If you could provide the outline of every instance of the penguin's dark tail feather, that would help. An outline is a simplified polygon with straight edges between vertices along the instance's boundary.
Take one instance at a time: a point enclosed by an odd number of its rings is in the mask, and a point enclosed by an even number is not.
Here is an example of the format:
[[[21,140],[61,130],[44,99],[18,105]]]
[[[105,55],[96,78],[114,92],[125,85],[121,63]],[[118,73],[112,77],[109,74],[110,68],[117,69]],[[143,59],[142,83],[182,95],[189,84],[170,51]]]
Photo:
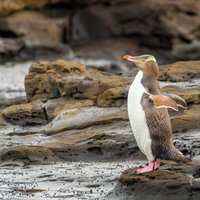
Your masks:
[[[167,152],[167,157],[166,155],[167,160],[171,160],[181,164],[187,164],[192,161],[190,160],[192,159],[190,159],[186,157],[177,149],[176,148],[175,146],[171,147]]]

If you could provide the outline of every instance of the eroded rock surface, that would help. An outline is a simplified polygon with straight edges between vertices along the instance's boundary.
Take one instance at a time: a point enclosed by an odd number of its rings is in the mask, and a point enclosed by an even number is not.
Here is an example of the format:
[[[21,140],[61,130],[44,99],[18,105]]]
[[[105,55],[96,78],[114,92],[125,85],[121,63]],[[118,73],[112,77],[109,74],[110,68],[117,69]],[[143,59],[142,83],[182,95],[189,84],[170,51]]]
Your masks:
[[[28,100],[42,99],[46,99],[55,98],[63,96],[67,97],[71,97],[75,99],[89,99],[95,102],[100,106],[109,106],[122,105],[127,96],[128,86],[130,83],[130,78],[110,74],[105,72],[101,72],[96,70],[86,70],[85,65],[77,62],[68,62],[63,60],[59,60],[54,62],[43,62],[33,63],[29,70],[29,74],[25,78],[25,88]]]
[[[119,180],[118,184],[113,191],[109,194],[107,199],[125,199],[129,200],[133,199],[137,200],[138,199],[142,200],[147,198],[151,200],[161,200],[159,199],[167,200],[171,198],[175,198],[179,200],[186,200],[190,199],[194,200],[198,200],[200,195],[199,191],[200,187],[200,160],[195,160],[190,165],[182,166],[175,164],[169,164],[162,166],[159,170],[144,174],[145,175],[137,175],[135,172],[135,168],[131,168],[123,172]]]
[[[191,61],[189,62],[178,62],[171,64],[167,65],[163,65],[161,69],[160,74],[159,80],[164,81],[180,82],[181,81],[191,81],[192,79],[199,78],[200,76],[200,62],[198,61]]]
[[[42,105],[40,101],[35,101],[35,102],[24,104],[22,104],[10,106],[4,109],[1,114],[5,120],[6,121],[15,125],[26,126],[30,125],[34,125],[47,124],[48,121],[45,109],[42,106]]]

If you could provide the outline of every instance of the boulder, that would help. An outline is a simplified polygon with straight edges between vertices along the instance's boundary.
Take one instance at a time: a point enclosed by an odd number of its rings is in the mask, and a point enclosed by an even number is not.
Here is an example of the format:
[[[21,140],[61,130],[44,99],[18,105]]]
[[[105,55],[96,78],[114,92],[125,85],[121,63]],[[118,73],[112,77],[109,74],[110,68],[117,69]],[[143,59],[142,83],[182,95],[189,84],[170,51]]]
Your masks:
[[[44,14],[34,11],[21,11],[23,12],[15,13],[7,17],[3,18],[0,19],[0,31],[7,33],[7,37],[9,36],[8,34],[10,31],[10,38],[11,36],[11,32],[16,38],[20,38],[23,41],[25,45],[29,47],[34,46],[44,46],[48,47],[53,46],[62,42],[62,36],[64,28],[64,27],[68,25],[68,21],[67,18],[65,18],[51,19],[44,15]]]
[[[98,16],[98,12],[99,10],[103,11],[102,6],[101,7],[91,8],[84,9],[77,14],[72,18],[72,25],[73,23],[72,32],[72,39],[71,37],[73,43],[78,44],[84,44],[91,41],[92,40],[104,38],[109,36],[109,33],[108,28],[106,25],[106,21],[102,19]],[[94,23],[90,23],[91,18],[93,19]]]
[[[175,164],[168,164],[161,166],[160,170],[155,170],[152,172],[140,175],[135,174],[135,168],[131,168],[124,171],[120,177],[119,182],[115,187],[105,199],[123,199],[132,200],[130,199],[139,200],[147,199],[154,200],[161,200],[159,199],[168,200],[171,198],[175,198],[178,200],[189,200],[187,199],[197,200],[199,199],[200,179],[200,160],[194,160],[191,164],[183,166]]]
[[[61,61],[63,60],[59,60],[56,62],[41,62],[33,63],[30,67],[29,72],[30,73],[26,75],[25,80],[25,89],[28,101],[29,100],[51,98],[55,98],[60,96],[59,85],[59,80],[61,83],[62,79],[66,79],[67,75],[71,75],[73,76],[76,82],[76,78],[80,77],[80,75],[84,74],[85,70],[85,66],[80,63],[76,63],[74,64],[69,62]],[[72,91],[77,89],[76,88],[72,86],[71,93]],[[70,93],[69,89],[67,92]],[[62,90],[62,85],[61,88]]]
[[[125,89],[122,87],[127,86],[131,80],[121,76],[113,75],[95,70],[87,70],[83,64],[75,62],[70,62],[62,60],[58,60],[53,62],[38,62],[32,64],[29,70],[29,74],[26,75],[25,80],[25,88],[28,100],[43,99],[55,98],[64,96],[67,97],[72,97],[75,99],[88,99],[93,101],[100,106],[108,106],[116,105],[120,106],[124,103],[127,95],[127,88]]]
[[[164,65],[163,64],[160,68],[160,75],[159,80],[162,81],[170,81],[175,82],[184,81],[188,81],[195,78],[199,78],[200,76],[200,62],[198,61],[190,61],[186,62],[176,62],[172,64]]]

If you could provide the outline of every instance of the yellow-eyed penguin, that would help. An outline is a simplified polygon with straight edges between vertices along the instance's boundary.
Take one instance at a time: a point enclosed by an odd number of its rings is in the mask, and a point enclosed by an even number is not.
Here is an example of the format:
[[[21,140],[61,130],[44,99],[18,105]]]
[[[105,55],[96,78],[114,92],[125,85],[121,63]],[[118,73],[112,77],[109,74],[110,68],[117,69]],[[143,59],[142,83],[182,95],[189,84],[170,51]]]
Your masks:
[[[172,135],[172,131],[170,119],[168,114],[167,107],[177,111],[179,106],[182,107],[187,107],[186,103],[181,97],[172,94],[162,95],[160,89],[158,80],[159,74],[159,68],[156,59],[151,55],[133,56],[125,55],[123,59],[133,62],[139,68],[139,72],[137,74],[130,87],[128,95],[128,112],[129,118],[134,135],[139,148],[142,152],[148,158],[149,165],[142,168],[137,169],[137,174],[140,174],[153,171],[154,169],[158,169],[160,166],[160,162],[158,159],[172,160],[181,163],[186,163],[190,160],[184,156],[179,150],[177,150],[173,144]]]

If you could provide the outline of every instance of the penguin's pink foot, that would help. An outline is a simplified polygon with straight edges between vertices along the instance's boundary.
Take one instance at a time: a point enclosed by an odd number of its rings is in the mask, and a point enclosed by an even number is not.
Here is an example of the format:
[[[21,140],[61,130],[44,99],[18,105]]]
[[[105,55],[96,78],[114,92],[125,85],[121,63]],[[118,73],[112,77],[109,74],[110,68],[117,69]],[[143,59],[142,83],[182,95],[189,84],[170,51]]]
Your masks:
[[[158,160],[157,159],[154,163],[154,169],[159,169],[160,165],[160,161]]]
[[[137,174],[141,174],[153,171],[154,167],[154,162],[149,162],[149,165],[142,168],[137,169],[136,172]]]

